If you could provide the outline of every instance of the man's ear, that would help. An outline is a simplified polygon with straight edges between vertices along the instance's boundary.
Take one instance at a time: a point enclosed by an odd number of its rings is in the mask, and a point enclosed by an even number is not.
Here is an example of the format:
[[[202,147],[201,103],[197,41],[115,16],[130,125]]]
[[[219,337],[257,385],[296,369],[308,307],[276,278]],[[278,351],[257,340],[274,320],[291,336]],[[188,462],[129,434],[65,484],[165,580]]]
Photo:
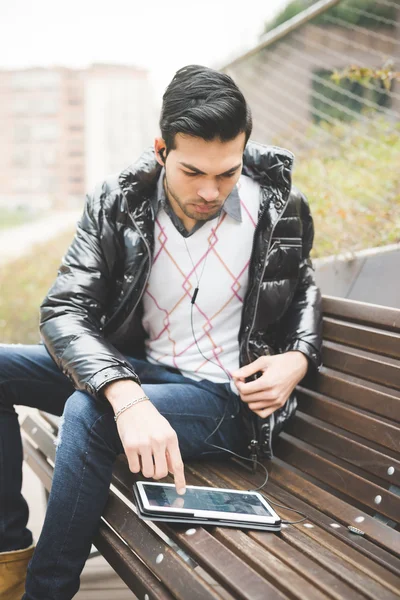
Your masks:
[[[158,163],[163,166],[165,165],[166,155],[166,146],[164,140],[161,138],[156,138],[155,141],[154,145],[155,151],[155,156]]]

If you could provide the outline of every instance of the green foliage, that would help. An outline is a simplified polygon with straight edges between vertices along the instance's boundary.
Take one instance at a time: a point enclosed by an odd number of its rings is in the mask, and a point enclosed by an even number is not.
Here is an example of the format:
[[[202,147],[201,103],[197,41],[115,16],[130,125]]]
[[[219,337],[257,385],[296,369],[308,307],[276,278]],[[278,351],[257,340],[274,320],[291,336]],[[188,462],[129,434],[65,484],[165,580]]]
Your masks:
[[[311,23],[322,25],[331,25],[336,23],[332,19],[339,19],[349,25],[354,25],[367,28],[373,28],[378,26],[395,27],[397,6],[395,6],[396,2],[400,7],[400,0],[396,0],[389,5],[379,3],[374,0],[342,0],[338,4],[314,19]],[[272,30],[316,3],[316,0],[293,0],[271,21],[266,24],[264,33]]]
[[[314,258],[347,252],[353,252],[367,248],[400,242],[400,124],[391,123],[382,116],[376,115],[365,121],[354,122],[350,125],[338,122],[335,126],[327,123],[311,127],[308,136],[311,148],[296,153],[296,166],[293,183],[304,192],[309,200],[314,218],[316,232],[313,253]]]
[[[350,67],[341,73],[321,69],[314,72],[312,82],[311,111],[314,121],[318,123],[323,120],[338,119],[342,121],[352,121],[359,118],[364,106],[363,99],[375,104],[377,108],[391,106],[391,97],[383,80],[377,77],[377,83],[373,86],[367,86],[371,79],[364,73],[358,75],[359,70],[355,67]]]
[[[40,342],[39,325],[39,307],[46,294],[56,277],[61,258],[72,240],[73,234],[72,231],[57,239],[36,247],[27,255],[0,268],[0,342],[5,343],[36,343]]]
[[[303,0],[293,0],[271,21],[266,24],[264,32],[265,33],[274,29],[287,21],[303,11],[310,3]]]
[[[400,82],[400,72],[393,70],[393,64],[389,61],[386,62],[388,63],[379,69],[366,67],[362,67],[358,65],[352,65],[340,71],[335,70],[333,74],[329,77],[337,84],[341,84],[340,83],[347,80],[353,82],[357,82],[364,86],[372,82],[377,81],[381,82],[386,90],[390,91],[392,86],[392,82],[396,81]]]

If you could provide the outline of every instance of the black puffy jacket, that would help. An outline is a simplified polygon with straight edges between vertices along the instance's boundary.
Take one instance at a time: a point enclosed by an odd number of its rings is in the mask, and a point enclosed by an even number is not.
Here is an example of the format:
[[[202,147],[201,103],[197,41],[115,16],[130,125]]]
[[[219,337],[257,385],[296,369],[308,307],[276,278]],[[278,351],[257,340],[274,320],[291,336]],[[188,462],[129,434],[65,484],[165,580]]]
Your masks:
[[[101,396],[102,387],[113,380],[137,377],[124,355],[143,356],[145,334],[141,324],[142,310],[141,300],[152,265],[154,218],[151,200],[161,168],[155,159],[153,150],[149,150],[133,165],[116,177],[109,178],[88,196],[74,239],[64,257],[56,279],[41,306],[41,332],[43,341],[58,366],[79,390],[84,390],[95,396]],[[306,198],[291,186],[292,154],[284,149],[248,142],[244,154],[243,173],[260,183],[262,194],[258,223],[255,230],[250,266],[248,291],[244,300],[239,337],[241,367],[262,355],[298,350],[305,354],[316,370],[320,365],[321,333],[321,301],[309,255],[313,240],[313,224]],[[266,419],[260,419],[243,403],[245,433],[248,439],[257,439],[263,454],[272,457],[272,438],[295,411],[297,403],[294,393],[285,404]]]

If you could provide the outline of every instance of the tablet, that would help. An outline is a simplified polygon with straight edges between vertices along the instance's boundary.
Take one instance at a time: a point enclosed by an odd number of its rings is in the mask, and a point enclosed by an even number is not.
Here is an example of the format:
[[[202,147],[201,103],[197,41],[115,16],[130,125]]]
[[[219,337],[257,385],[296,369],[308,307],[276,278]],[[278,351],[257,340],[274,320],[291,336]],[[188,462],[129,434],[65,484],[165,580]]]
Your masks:
[[[167,521],[173,518],[182,517],[185,521],[200,520],[220,521],[236,523],[239,527],[243,524],[268,525],[275,530],[280,529],[281,519],[260,493],[256,492],[187,485],[185,495],[178,495],[174,484],[166,484],[140,481],[135,483],[135,495],[139,501],[139,505],[142,513],[151,517],[165,517]]]

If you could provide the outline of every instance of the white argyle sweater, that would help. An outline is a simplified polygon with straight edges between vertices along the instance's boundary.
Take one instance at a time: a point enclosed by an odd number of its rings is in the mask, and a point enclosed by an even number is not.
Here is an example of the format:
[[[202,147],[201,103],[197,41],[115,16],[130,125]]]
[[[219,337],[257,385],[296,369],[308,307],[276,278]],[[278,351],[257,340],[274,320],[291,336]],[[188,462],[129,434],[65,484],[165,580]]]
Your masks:
[[[242,175],[238,183],[241,209],[241,223],[222,211],[220,217],[207,222],[189,237],[183,238],[161,206],[158,212],[155,223],[155,246],[153,263],[148,283],[143,298],[144,307],[143,326],[148,335],[146,342],[146,354],[149,361],[177,368],[186,376],[195,380],[206,379],[219,383],[228,383],[228,378],[221,366],[230,373],[239,367],[239,346],[238,337],[243,303],[248,284],[248,269],[260,201],[260,189],[258,184],[248,177]],[[191,301],[199,277],[199,291],[193,307],[193,327],[200,353],[193,335],[191,325]]]

